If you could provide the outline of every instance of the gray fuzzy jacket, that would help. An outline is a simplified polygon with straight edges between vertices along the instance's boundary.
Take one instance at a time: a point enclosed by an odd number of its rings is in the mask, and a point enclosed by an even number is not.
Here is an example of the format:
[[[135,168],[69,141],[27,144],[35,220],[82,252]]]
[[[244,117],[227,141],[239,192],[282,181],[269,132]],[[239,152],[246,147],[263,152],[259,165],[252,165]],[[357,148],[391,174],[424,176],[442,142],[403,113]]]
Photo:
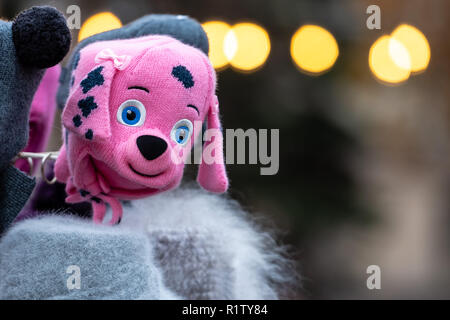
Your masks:
[[[187,187],[136,201],[125,207],[121,224],[113,227],[95,225],[89,220],[59,215],[43,216],[18,223],[0,240],[0,299],[279,299],[279,288],[291,285],[296,278],[288,270],[289,263],[283,251],[268,233],[261,231],[235,202],[224,197],[208,193],[196,187]],[[67,283],[74,280],[75,275],[79,281],[79,288],[74,288]],[[74,265],[80,273],[74,274]]]

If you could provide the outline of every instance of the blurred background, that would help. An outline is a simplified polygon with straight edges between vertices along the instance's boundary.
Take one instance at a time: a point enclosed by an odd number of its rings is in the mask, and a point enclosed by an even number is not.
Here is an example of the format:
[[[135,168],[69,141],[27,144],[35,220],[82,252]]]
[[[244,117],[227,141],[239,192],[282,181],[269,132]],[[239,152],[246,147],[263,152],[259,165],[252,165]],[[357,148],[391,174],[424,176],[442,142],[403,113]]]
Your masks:
[[[294,299],[399,298],[450,298],[450,87],[449,72],[450,44],[448,40],[450,2],[443,0],[384,0],[216,0],[159,0],[125,1],[115,0],[9,1],[1,0],[0,17],[11,20],[19,11],[34,5],[50,4],[64,13],[71,4],[81,8],[81,30],[72,29],[73,45],[90,34],[118,27],[151,12],[189,15],[203,24],[210,40],[210,57],[218,72],[218,91],[224,128],[280,129],[280,166],[277,175],[260,176],[260,165],[228,165],[232,194],[254,217],[263,217],[266,225],[279,231],[280,243],[288,244],[303,279],[300,291],[285,297]],[[368,290],[366,268],[377,264],[381,270],[381,290]],[[367,8],[374,4],[380,7],[380,29],[369,29],[366,23],[373,13],[366,13]],[[57,114],[48,150],[57,150],[61,143],[60,118]]]

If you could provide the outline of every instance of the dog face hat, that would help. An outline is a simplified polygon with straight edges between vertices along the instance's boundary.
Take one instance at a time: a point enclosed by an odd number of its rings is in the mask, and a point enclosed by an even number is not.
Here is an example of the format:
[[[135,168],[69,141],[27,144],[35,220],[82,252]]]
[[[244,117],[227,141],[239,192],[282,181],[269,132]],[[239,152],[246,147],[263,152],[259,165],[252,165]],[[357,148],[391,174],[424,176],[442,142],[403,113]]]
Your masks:
[[[113,210],[112,224],[120,220],[122,209],[119,200],[140,198],[174,188],[180,183],[183,173],[185,159],[188,155],[196,137],[201,133],[201,123],[207,118],[210,139],[205,143],[204,150],[213,149],[214,161],[203,161],[199,168],[198,181],[201,186],[210,191],[219,193],[227,190],[228,182],[223,161],[222,136],[218,114],[218,102],[215,93],[215,73],[206,55],[199,50],[166,36],[147,36],[128,40],[103,41],[91,44],[81,50],[79,60],[73,73],[72,85],[62,118],[65,129],[65,141],[56,164],[55,171],[57,179],[66,183],[67,202],[79,202],[92,200],[95,222],[102,222],[106,210],[105,202],[109,203]]]

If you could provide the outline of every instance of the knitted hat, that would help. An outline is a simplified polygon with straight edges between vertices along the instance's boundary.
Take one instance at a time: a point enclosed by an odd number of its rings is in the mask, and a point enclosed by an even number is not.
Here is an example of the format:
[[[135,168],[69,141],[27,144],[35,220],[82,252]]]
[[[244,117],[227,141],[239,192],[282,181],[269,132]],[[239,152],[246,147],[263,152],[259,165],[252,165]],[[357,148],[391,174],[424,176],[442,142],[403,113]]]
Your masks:
[[[112,224],[119,222],[123,211],[119,200],[129,200],[147,196],[171,189],[179,185],[183,174],[184,164],[196,137],[201,133],[201,125],[204,120],[208,120],[207,142],[204,147],[213,156],[213,160],[204,158],[199,168],[198,181],[201,186],[210,191],[219,193],[226,191],[228,184],[223,160],[222,137],[218,113],[218,102],[215,93],[215,73],[206,55],[199,50],[167,36],[148,36],[134,39],[106,41],[91,44],[80,50],[80,58],[74,72],[74,81],[61,119],[65,128],[65,140],[55,167],[56,178],[66,183],[67,201],[72,203],[90,200],[93,206],[94,222],[102,222],[106,209],[105,203],[110,203],[113,213]]]
[[[104,32],[98,33],[84,39],[76,45],[73,49],[65,67],[62,70],[57,96],[57,105],[61,110],[65,106],[69,93],[72,75],[74,69],[78,62],[80,50],[90,44],[95,42],[116,40],[137,38],[152,35],[165,35],[170,36],[184,43],[198,48],[208,55],[209,45],[207,36],[200,23],[194,19],[184,15],[160,14],[149,14],[127,24],[122,27]]]

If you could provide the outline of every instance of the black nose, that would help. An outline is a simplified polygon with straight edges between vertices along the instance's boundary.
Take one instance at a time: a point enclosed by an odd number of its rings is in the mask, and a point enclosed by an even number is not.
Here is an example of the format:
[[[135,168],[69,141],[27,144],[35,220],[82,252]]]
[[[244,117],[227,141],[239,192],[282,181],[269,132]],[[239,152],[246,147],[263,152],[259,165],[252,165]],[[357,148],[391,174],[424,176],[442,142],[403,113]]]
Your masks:
[[[136,141],[139,149],[144,158],[148,160],[153,160],[157,158],[165,152],[167,148],[167,143],[162,139],[158,137],[149,135],[145,135],[143,136],[139,136]]]

